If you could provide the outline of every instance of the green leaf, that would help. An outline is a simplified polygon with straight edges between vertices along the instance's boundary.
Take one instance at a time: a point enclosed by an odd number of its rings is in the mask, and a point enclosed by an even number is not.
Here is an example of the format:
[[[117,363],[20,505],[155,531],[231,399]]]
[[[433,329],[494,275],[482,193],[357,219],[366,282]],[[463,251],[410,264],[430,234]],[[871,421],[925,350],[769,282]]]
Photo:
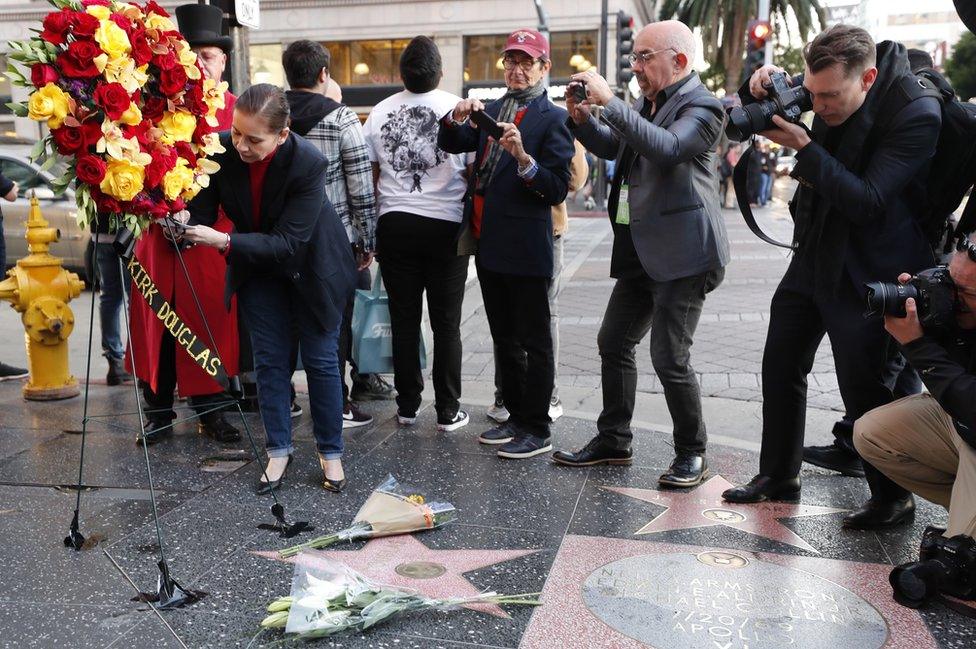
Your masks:
[[[20,102],[9,102],[5,104],[17,117],[28,117],[28,107],[24,103]]]
[[[32,162],[36,162],[41,156],[45,150],[46,146],[46,139],[41,139],[35,143],[30,152],[29,157]]]
[[[44,162],[40,167],[41,171],[47,171],[52,168],[57,161],[57,155],[49,155]]]

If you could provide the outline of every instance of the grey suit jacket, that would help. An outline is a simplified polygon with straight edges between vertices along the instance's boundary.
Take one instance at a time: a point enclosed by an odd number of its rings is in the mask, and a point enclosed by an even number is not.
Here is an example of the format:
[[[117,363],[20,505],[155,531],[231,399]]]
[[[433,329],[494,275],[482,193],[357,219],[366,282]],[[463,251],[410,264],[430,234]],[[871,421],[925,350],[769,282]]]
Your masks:
[[[628,179],[629,191],[630,231],[636,252],[645,271],[654,281],[666,281],[699,274],[726,266],[730,257],[728,239],[721,213],[718,191],[719,182],[715,149],[724,127],[725,115],[720,102],[701,83],[696,73],[692,73],[685,82],[657,111],[651,122],[639,114],[645,100],[641,98],[634,108],[617,98],[612,99],[603,112],[606,125],[593,119],[574,128],[574,135],[594,154],[607,159],[616,159],[618,164],[626,144],[637,153]]]

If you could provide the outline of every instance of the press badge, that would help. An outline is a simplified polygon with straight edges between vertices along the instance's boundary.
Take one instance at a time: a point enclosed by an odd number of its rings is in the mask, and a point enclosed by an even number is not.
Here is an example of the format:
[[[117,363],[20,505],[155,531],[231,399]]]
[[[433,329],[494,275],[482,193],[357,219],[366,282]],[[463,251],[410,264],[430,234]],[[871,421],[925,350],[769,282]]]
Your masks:
[[[623,184],[620,189],[616,212],[615,221],[617,224],[624,225],[630,225],[629,210],[629,188],[627,184]]]

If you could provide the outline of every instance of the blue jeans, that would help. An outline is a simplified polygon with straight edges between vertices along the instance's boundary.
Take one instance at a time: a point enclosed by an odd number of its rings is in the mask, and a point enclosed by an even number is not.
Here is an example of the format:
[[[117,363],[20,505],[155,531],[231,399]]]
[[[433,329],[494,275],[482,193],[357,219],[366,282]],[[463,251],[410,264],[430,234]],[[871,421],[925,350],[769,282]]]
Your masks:
[[[120,260],[110,243],[95,243],[95,257],[100,288],[99,295],[99,313],[101,332],[101,343],[103,355],[107,358],[122,359],[125,351],[121,340],[120,319],[127,300],[131,295],[131,276],[124,264],[120,272]]]
[[[759,197],[759,203],[763,206],[771,199],[772,181],[772,177],[770,174],[762,173],[761,177]]]
[[[252,346],[260,412],[266,433],[266,449],[269,457],[283,457],[293,453],[290,409],[291,405],[291,351],[294,339],[292,335],[297,332],[303,366],[307,376],[314,437],[319,454],[325,459],[339,459],[343,451],[342,428],[343,399],[338,366],[338,327],[325,331],[288,281],[278,278],[252,278],[239,289],[237,294],[250,336]]]

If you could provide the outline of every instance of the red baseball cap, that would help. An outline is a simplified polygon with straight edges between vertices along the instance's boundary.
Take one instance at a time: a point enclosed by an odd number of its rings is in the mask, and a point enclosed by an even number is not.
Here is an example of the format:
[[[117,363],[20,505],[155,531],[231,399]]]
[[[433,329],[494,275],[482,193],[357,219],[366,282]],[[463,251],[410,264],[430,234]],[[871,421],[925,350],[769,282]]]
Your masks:
[[[503,52],[516,51],[520,51],[525,53],[534,58],[550,59],[550,50],[548,41],[540,32],[530,29],[520,29],[511,33],[508,38]]]

